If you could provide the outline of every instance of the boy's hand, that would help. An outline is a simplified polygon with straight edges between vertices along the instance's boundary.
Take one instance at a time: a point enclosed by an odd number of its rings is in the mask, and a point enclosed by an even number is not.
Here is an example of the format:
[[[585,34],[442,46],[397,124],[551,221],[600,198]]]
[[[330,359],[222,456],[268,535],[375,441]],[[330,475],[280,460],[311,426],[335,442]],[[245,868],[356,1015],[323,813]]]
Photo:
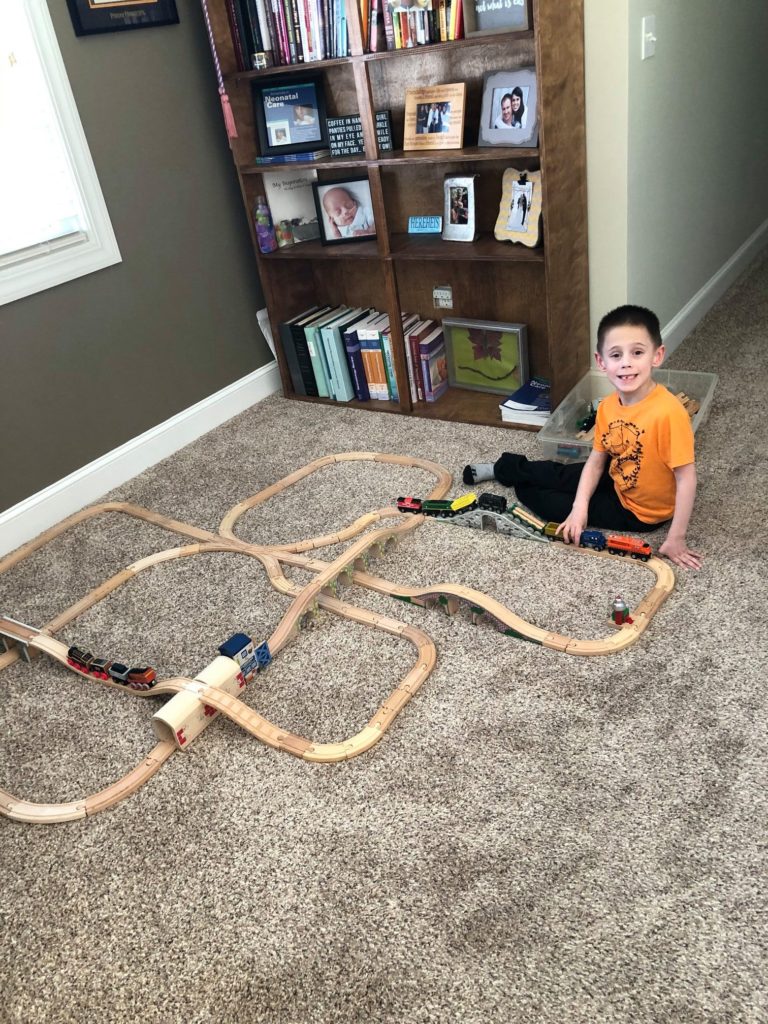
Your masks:
[[[556,531],[556,535],[562,535],[563,542],[568,543],[578,544],[581,534],[586,527],[587,523],[587,518],[586,514],[574,508],[564,522],[559,525]]]
[[[689,549],[684,538],[668,536],[659,548],[659,553],[662,554],[674,563],[683,568],[700,569],[702,562],[702,555]]]

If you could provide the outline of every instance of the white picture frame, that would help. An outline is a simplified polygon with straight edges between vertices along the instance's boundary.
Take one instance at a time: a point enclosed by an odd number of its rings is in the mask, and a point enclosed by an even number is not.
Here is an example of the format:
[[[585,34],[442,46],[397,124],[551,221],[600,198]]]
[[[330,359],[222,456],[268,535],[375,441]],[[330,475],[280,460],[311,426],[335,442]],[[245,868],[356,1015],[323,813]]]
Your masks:
[[[442,236],[443,240],[472,242],[476,236],[475,207],[475,183],[476,175],[461,176],[449,175],[444,178],[444,212]]]
[[[537,85],[535,68],[529,67],[512,70],[486,73],[484,80],[478,142],[478,146],[494,146],[535,148],[538,143]]]

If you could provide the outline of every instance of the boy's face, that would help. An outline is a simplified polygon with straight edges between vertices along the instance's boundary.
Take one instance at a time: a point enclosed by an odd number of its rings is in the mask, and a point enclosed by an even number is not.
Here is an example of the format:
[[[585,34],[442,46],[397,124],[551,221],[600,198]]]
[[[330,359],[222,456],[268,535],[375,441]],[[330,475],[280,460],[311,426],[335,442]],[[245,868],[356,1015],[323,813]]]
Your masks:
[[[664,345],[654,349],[653,341],[644,326],[624,325],[610,329],[605,335],[602,352],[596,352],[595,357],[598,367],[606,373],[611,383],[618,393],[622,404],[629,405],[640,401],[648,395],[653,387],[652,372],[653,368],[660,366],[664,357]]]
[[[357,209],[357,203],[345,189],[338,188],[329,190],[324,197],[323,204],[331,220],[339,227],[348,226],[354,220]]]

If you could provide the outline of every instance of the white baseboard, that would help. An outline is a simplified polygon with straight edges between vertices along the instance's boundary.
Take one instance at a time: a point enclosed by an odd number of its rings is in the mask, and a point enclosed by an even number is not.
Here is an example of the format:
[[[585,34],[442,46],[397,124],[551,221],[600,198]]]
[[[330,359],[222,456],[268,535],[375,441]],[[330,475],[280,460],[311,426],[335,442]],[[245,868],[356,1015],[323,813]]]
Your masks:
[[[0,514],[0,557],[30,540],[57,523],[198,438],[278,390],[281,386],[277,364],[271,362],[85,466]]]
[[[662,330],[662,336],[668,356],[676,349],[711,308],[768,243],[768,220],[765,220],[756,230],[673,318]]]

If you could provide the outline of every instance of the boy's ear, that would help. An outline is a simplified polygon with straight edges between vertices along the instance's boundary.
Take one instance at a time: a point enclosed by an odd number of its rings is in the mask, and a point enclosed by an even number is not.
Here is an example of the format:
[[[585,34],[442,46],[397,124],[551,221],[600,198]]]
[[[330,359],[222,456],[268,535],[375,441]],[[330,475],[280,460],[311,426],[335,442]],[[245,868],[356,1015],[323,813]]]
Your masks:
[[[662,344],[655,350],[653,358],[652,365],[655,369],[661,366],[663,362],[666,353],[665,346]]]
[[[594,354],[596,363],[598,367],[601,371],[606,372],[607,368],[599,351],[596,350]]]

